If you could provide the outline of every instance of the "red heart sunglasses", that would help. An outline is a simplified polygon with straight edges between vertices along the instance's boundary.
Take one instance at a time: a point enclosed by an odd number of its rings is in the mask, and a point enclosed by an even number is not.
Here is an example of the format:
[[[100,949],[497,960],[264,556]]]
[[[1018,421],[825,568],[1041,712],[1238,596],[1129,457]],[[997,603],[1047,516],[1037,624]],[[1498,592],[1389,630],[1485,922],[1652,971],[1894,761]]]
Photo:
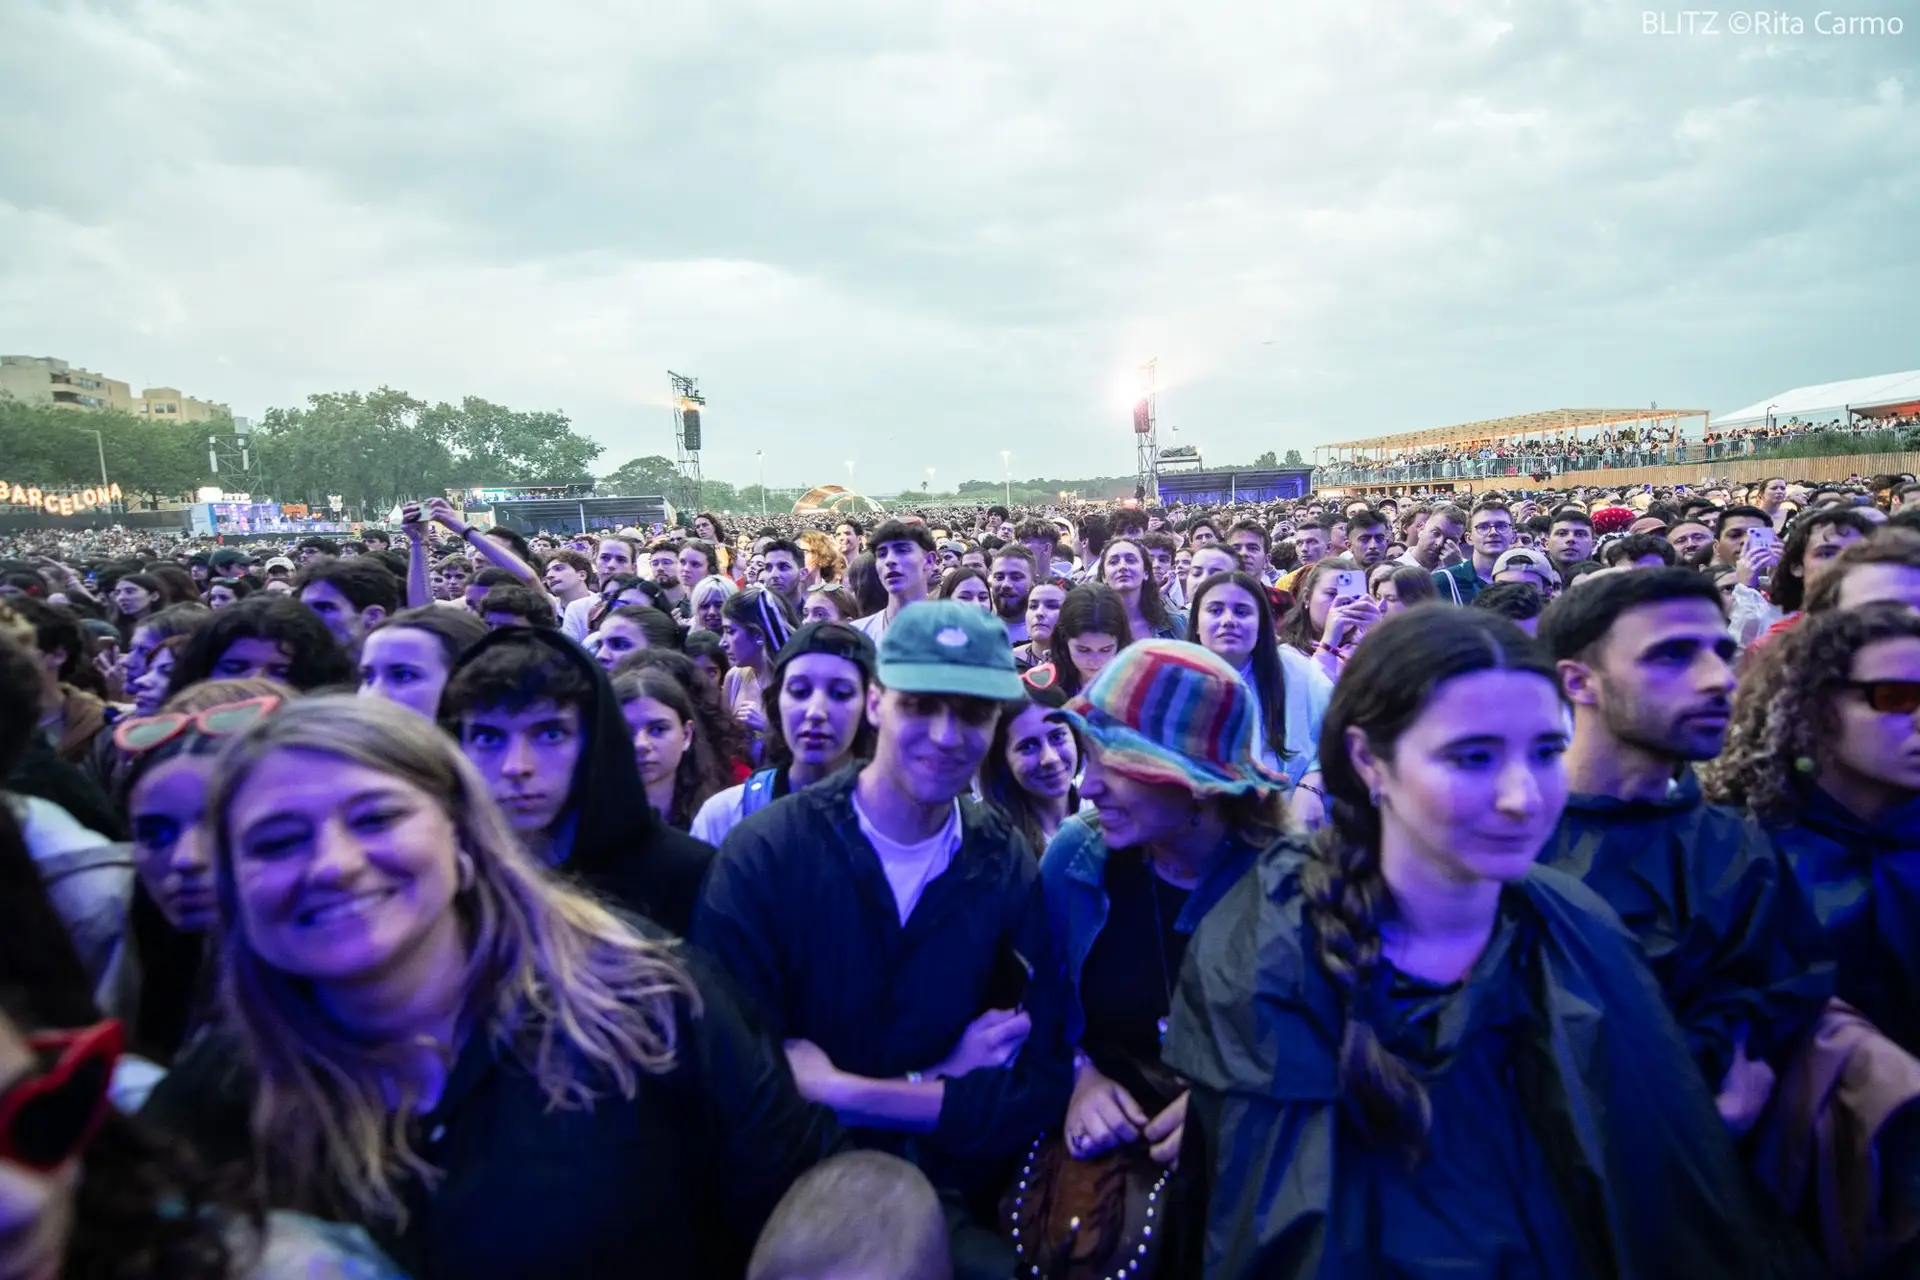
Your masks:
[[[111,1106],[109,1091],[116,1063],[124,1048],[124,1031],[121,1021],[109,1020],[90,1027],[32,1034],[26,1041],[39,1064],[0,1093],[0,1159],[42,1172],[54,1170],[85,1149],[104,1121]]]

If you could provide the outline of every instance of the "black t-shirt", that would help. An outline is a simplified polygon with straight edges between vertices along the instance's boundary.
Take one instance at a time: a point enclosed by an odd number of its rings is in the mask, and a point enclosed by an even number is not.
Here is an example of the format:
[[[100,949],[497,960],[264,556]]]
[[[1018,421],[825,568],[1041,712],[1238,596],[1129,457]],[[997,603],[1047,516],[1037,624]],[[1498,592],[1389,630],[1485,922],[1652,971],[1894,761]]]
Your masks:
[[[1089,952],[1081,973],[1080,993],[1087,1024],[1081,1046],[1102,1073],[1122,1084],[1151,1113],[1173,1099],[1159,1097],[1130,1062],[1160,1062],[1162,1022],[1169,1014],[1171,987],[1178,979],[1189,937],[1174,928],[1192,892],[1163,881],[1136,852],[1122,851],[1110,855],[1104,873],[1110,905],[1107,920]]]

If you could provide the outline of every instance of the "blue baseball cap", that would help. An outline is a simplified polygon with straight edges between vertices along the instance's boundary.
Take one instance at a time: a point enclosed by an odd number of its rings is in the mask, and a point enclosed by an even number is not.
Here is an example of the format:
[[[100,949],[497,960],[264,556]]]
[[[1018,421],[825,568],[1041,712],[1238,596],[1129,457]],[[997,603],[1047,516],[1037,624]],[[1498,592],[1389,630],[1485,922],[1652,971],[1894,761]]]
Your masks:
[[[903,692],[956,695],[1004,701],[1020,698],[1025,691],[1014,661],[1008,632],[998,617],[976,605],[947,600],[918,602],[903,609],[888,626],[879,650],[878,675],[882,687]]]

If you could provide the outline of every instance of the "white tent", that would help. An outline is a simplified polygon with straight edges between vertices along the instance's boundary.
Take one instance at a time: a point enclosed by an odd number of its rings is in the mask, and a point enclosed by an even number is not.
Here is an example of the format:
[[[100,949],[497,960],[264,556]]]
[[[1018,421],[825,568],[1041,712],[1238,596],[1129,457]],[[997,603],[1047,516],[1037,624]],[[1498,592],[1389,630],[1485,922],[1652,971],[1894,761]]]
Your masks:
[[[1754,404],[1712,419],[1712,429],[1739,427],[1763,424],[1770,418],[1777,423],[1793,419],[1813,423],[1845,419],[1849,411],[1859,412],[1920,402],[1920,370],[1807,386],[1780,392]]]

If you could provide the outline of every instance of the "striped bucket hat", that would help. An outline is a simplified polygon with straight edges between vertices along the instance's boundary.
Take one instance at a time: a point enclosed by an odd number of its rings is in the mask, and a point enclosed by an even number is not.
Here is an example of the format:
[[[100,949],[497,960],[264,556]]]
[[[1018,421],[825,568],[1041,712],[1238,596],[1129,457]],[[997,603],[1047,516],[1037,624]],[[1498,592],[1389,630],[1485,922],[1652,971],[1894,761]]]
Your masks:
[[[1099,674],[1089,687],[1062,712],[1099,752],[1103,766],[1137,781],[1181,786],[1198,795],[1238,794],[1285,787],[1285,777],[1261,765],[1256,758],[1257,704],[1249,688],[1225,662],[1196,643],[1150,639],[1125,647]]]

